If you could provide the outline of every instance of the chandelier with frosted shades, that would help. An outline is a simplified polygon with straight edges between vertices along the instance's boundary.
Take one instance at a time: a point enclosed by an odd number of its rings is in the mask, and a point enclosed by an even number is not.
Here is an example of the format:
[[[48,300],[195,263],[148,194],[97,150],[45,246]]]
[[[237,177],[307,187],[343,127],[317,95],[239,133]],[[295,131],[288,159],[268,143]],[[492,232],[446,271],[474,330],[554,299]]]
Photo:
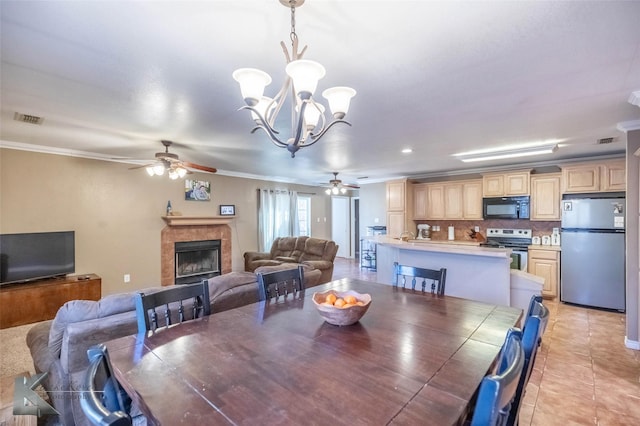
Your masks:
[[[256,125],[251,133],[261,129],[266,132],[272,142],[278,147],[287,148],[293,158],[299,149],[313,145],[335,124],[344,123],[351,126],[344,118],[348,111],[351,98],[357,93],[354,89],[347,87],[335,87],[324,90],[322,94],[328,101],[333,118],[329,123],[325,117],[325,107],[313,98],[318,82],[325,74],[325,69],[320,63],[302,58],[306,50],[307,46],[298,52],[298,40],[295,30],[295,10],[304,3],[304,0],[279,0],[283,4],[291,9],[291,55],[287,49],[285,43],[280,42],[287,61],[285,69],[287,76],[282,87],[273,99],[264,95],[264,89],[273,79],[265,72],[252,68],[242,68],[233,72],[233,77],[240,85],[242,95],[247,105],[240,108],[249,110]],[[292,109],[291,138],[282,140],[273,125],[288,94],[291,94]]]

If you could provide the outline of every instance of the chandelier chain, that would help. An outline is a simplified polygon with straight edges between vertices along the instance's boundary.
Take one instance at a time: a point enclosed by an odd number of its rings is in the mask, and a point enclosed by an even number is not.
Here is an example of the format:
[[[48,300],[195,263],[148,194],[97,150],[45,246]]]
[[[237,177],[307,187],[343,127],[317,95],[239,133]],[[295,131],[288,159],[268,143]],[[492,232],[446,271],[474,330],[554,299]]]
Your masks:
[[[290,38],[292,42],[292,46],[293,45],[295,40],[297,40],[297,36],[295,28],[295,1],[291,0],[290,2],[291,8],[291,27]]]

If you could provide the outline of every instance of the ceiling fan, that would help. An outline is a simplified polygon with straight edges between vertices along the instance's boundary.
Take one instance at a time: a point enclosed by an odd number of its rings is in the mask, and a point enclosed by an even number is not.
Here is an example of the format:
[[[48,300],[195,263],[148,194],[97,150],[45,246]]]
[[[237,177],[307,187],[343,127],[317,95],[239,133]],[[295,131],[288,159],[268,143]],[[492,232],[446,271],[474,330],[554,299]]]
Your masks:
[[[341,183],[343,182],[339,179],[337,177],[338,172],[333,172],[334,178],[329,181],[329,188],[326,189],[325,192],[328,195],[336,195],[340,193],[343,194],[347,192],[347,188],[355,189],[359,189],[360,187],[356,185]]]
[[[161,152],[155,153],[155,161],[151,163],[130,168],[131,169],[145,168],[145,169],[150,176],[159,175],[163,175],[166,171],[171,179],[183,178],[186,174],[194,173],[188,169],[192,169],[212,173],[216,173],[218,169],[201,165],[186,161],[180,160],[177,154],[171,153],[169,152],[169,148],[172,144],[172,142],[167,140],[162,140],[161,142],[165,147],[165,151]]]

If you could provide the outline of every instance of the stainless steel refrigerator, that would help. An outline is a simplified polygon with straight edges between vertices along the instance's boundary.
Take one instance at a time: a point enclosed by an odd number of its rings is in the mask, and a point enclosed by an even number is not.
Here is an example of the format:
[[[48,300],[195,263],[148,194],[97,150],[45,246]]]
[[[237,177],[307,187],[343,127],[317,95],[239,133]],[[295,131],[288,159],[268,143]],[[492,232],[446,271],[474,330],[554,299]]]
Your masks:
[[[561,301],[595,307],[625,311],[625,202],[624,193],[606,193],[604,194],[566,194],[562,201],[561,266],[561,282],[560,287]]]

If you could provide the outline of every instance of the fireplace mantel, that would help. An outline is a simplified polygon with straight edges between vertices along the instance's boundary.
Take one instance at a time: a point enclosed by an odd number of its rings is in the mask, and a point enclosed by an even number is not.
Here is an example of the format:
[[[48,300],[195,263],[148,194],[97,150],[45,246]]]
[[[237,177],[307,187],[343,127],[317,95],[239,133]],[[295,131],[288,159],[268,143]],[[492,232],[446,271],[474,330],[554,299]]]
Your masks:
[[[166,222],[168,226],[181,226],[204,225],[226,225],[231,223],[234,217],[214,216],[163,216],[162,219]]]

